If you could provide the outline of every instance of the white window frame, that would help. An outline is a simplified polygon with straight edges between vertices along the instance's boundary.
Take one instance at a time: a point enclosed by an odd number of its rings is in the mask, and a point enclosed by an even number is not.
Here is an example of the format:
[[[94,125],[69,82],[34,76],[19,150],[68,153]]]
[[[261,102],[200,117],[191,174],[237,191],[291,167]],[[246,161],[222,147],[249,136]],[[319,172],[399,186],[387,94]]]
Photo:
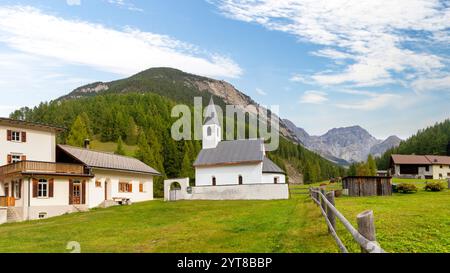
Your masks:
[[[17,199],[19,199],[20,194],[19,194],[21,190],[20,188],[20,184],[19,181],[13,181],[14,192],[14,196],[13,197]]]
[[[21,161],[22,155],[18,154],[11,154],[11,163],[16,163],[22,161],[22,159]]]
[[[48,198],[49,194],[49,183],[47,179],[39,179],[38,184],[37,197],[40,198]],[[44,194],[45,192],[45,196]]]
[[[21,132],[19,131],[11,131],[11,141],[16,142],[21,142]]]

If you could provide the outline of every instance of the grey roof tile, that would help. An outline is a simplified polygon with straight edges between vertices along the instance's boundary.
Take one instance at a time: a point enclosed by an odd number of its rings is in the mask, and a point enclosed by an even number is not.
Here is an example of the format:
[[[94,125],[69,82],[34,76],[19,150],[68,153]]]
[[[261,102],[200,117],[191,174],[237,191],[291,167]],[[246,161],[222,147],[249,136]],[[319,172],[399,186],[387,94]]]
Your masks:
[[[263,173],[278,173],[285,174],[284,170],[283,170],[267,157],[264,157],[263,164]]]
[[[136,172],[147,173],[156,175],[160,175],[160,173],[154,169],[139,160],[135,158],[124,156],[117,155],[110,153],[97,151],[86,149],[65,145],[58,145],[62,150],[74,157],[86,165],[90,167],[102,168]]]
[[[246,140],[241,140],[223,141],[219,142],[216,148],[205,149],[201,150],[195,162],[194,161],[194,166],[211,165],[229,164],[246,162],[263,161],[264,157],[264,154],[262,150],[263,141],[260,139],[244,139]]]

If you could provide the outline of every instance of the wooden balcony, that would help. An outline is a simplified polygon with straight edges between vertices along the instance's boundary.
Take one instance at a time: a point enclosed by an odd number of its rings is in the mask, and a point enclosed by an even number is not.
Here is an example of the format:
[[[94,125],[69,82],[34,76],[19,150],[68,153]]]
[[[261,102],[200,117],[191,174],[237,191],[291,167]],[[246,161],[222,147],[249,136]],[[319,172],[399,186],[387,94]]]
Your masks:
[[[0,176],[6,176],[16,174],[52,174],[59,175],[82,176],[88,176],[90,175],[89,171],[85,169],[84,165],[79,164],[63,163],[46,162],[38,161],[22,161],[6,165],[0,167]]]
[[[0,207],[10,207],[15,206],[15,198],[13,197],[0,196]]]

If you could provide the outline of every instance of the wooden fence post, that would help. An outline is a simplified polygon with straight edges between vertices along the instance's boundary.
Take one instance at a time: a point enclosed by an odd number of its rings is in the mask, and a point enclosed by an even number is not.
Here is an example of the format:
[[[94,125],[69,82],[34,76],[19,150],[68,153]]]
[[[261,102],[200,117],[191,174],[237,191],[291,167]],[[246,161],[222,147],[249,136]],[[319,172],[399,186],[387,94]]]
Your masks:
[[[322,195],[320,194],[319,195],[320,199],[318,200],[320,200],[320,204],[322,208],[326,213],[327,210],[327,206],[324,200],[323,199]],[[326,191],[324,187],[320,187],[320,192],[321,193],[325,196],[326,195]]]
[[[336,221],[334,213],[331,209],[327,209],[326,211],[327,213],[327,217],[332,226],[335,231],[336,229]],[[328,201],[334,206],[335,204],[335,195],[334,191],[332,191],[326,194],[326,196]],[[331,232],[330,228],[328,228],[329,232]]]
[[[358,232],[367,239],[374,242],[376,241],[376,237],[373,212],[372,210],[367,210],[357,215]],[[361,252],[365,253],[369,252],[365,248],[361,247]]]

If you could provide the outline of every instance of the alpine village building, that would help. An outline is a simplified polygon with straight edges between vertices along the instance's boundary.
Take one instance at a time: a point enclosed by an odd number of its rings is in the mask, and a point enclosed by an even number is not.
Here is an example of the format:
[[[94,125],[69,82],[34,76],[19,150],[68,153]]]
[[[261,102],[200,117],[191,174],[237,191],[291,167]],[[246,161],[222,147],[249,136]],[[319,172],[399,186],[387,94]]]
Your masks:
[[[72,212],[81,211],[100,206],[107,206],[117,203],[113,200],[125,200],[129,202],[139,202],[153,199],[153,177],[161,174],[154,169],[134,158],[65,145],[56,145],[56,135],[65,129],[59,127],[5,118],[0,118],[0,223],[46,218]]]
[[[395,177],[410,178],[435,179],[450,179],[450,156],[424,155],[408,155],[392,154],[390,161],[390,174]]]

